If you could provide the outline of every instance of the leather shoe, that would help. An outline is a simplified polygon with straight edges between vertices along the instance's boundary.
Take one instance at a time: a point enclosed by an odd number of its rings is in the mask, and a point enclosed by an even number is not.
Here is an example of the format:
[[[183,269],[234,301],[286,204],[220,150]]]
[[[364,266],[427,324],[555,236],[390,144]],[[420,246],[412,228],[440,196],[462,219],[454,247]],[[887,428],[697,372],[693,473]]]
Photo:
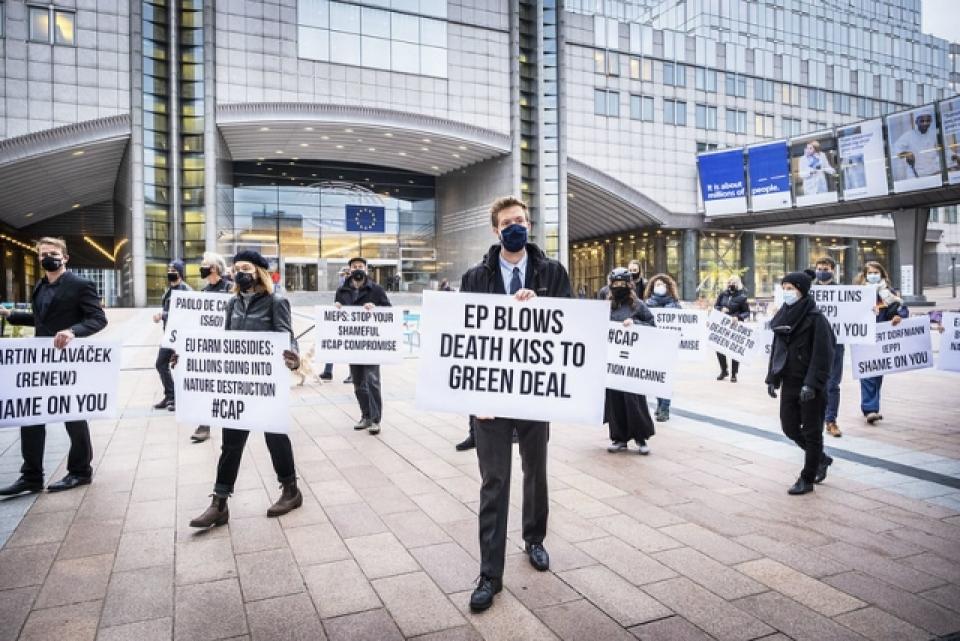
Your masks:
[[[48,492],[56,492],[68,490],[78,487],[78,486],[90,484],[92,480],[90,477],[83,477],[71,473],[68,474],[60,480],[51,484],[47,488]]]
[[[549,570],[549,556],[542,544],[525,544],[525,550],[528,555],[530,563],[536,570],[543,572]]]
[[[827,476],[828,468],[833,463],[833,459],[825,454],[824,454],[820,462],[815,476],[814,483],[818,484],[823,482]]]
[[[16,481],[10,485],[2,488],[0,488],[0,496],[13,496],[25,493],[33,493],[43,491],[43,486],[42,482],[34,482],[28,481],[21,477]]]
[[[788,490],[788,494],[793,495],[799,495],[808,493],[814,491],[814,485],[806,481],[802,478],[798,478],[795,484]]]
[[[164,409],[171,403],[171,399],[164,398],[153,406],[154,409]]]
[[[200,443],[205,441],[209,439],[211,435],[210,430],[210,426],[204,426],[202,425],[197,427],[196,431],[191,436],[192,442],[196,443]]]
[[[481,575],[477,582],[477,586],[473,592],[470,599],[470,609],[474,612],[479,612],[487,610],[492,604],[496,593],[502,592],[502,579],[498,578],[488,577]]]
[[[472,449],[476,447],[475,437],[471,434],[465,439],[459,443],[455,447],[456,451],[466,451]]]

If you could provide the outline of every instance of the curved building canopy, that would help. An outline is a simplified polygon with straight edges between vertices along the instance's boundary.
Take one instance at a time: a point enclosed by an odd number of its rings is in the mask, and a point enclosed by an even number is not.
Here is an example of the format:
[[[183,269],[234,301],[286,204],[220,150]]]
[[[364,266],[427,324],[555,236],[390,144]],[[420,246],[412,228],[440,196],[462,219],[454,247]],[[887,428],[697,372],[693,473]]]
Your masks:
[[[274,158],[308,158],[400,168],[436,176],[491,158],[510,153],[510,136],[448,120],[381,109],[330,105],[284,103],[224,104],[217,110],[217,124],[234,160],[256,160]]]

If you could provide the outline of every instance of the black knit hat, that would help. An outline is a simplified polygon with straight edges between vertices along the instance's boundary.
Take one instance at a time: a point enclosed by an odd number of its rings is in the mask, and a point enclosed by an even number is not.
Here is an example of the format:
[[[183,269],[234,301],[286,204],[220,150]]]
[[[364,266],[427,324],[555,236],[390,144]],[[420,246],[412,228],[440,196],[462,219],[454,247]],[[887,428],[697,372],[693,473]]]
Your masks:
[[[804,272],[795,272],[785,275],[781,281],[781,283],[789,283],[798,289],[803,296],[805,296],[809,293],[812,284],[812,280],[810,276]]]
[[[168,265],[168,273],[170,269],[175,270],[179,275],[181,279],[185,279],[185,265],[183,261],[179,260],[172,260]]]
[[[269,263],[263,258],[261,254],[253,250],[244,250],[239,252],[234,256],[233,261],[235,263],[243,261],[251,263],[266,270],[269,269]]]

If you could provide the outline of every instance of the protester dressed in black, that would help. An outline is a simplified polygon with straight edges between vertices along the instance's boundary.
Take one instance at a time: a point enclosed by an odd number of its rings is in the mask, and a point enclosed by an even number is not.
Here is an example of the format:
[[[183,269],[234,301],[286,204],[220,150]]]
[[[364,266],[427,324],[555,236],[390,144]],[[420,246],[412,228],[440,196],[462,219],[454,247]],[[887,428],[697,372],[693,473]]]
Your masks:
[[[14,312],[0,307],[0,317],[6,317],[9,324],[34,326],[36,337],[54,337],[54,347],[63,348],[75,337],[88,337],[98,332],[108,325],[94,283],[65,270],[69,258],[65,244],[60,239],[44,238],[38,242],[38,253],[45,276],[37,283],[32,295],[32,312]],[[20,435],[23,461],[20,478],[8,487],[0,489],[0,497],[42,490],[44,477],[43,464],[46,430],[45,425],[21,426]],[[67,476],[47,487],[49,491],[61,491],[90,483],[92,476],[92,447],[87,420],[64,422],[71,443],[67,461]]]
[[[154,409],[167,409],[175,412],[174,380],[172,375],[170,362],[175,353],[173,349],[161,347],[158,351],[155,366],[160,377],[163,388],[163,398],[154,405]],[[192,291],[191,287],[184,282],[185,274],[185,266],[182,260],[174,260],[169,263],[167,270],[168,287],[161,300],[162,311],[154,315],[153,320],[157,323],[161,322],[165,330],[168,319],[169,308],[173,291]]]
[[[833,361],[836,342],[833,330],[810,296],[811,278],[803,272],[795,272],[785,276],[782,282],[784,293],[784,304],[770,322],[774,337],[766,380],[769,395],[775,399],[780,388],[780,417],[783,433],[805,451],[804,466],[797,481],[789,490],[789,494],[803,494],[813,491],[815,484],[824,480],[832,460],[823,450],[823,426],[827,400],[826,391]]]
[[[741,279],[737,276],[733,276],[728,279],[727,288],[718,295],[714,308],[740,321],[748,320],[751,314],[746,294]],[[722,380],[727,377],[728,373],[726,356],[718,352],[717,356],[721,371],[716,380]],[[731,358],[731,382],[736,382],[740,362]]]

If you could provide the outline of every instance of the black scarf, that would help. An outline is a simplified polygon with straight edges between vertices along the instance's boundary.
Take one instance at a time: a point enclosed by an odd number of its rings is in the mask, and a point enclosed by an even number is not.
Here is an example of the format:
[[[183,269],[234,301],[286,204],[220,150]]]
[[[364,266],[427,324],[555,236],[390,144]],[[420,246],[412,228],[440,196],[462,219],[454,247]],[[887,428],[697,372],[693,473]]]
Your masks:
[[[784,305],[780,308],[771,321],[770,326],[774,333],[773,350],[770,372],[775,375],[781,372],[786,365],[788,354],[788,347],[792,334],[809,314],[816,309],[816,304],[808,294],[792,305]]]

